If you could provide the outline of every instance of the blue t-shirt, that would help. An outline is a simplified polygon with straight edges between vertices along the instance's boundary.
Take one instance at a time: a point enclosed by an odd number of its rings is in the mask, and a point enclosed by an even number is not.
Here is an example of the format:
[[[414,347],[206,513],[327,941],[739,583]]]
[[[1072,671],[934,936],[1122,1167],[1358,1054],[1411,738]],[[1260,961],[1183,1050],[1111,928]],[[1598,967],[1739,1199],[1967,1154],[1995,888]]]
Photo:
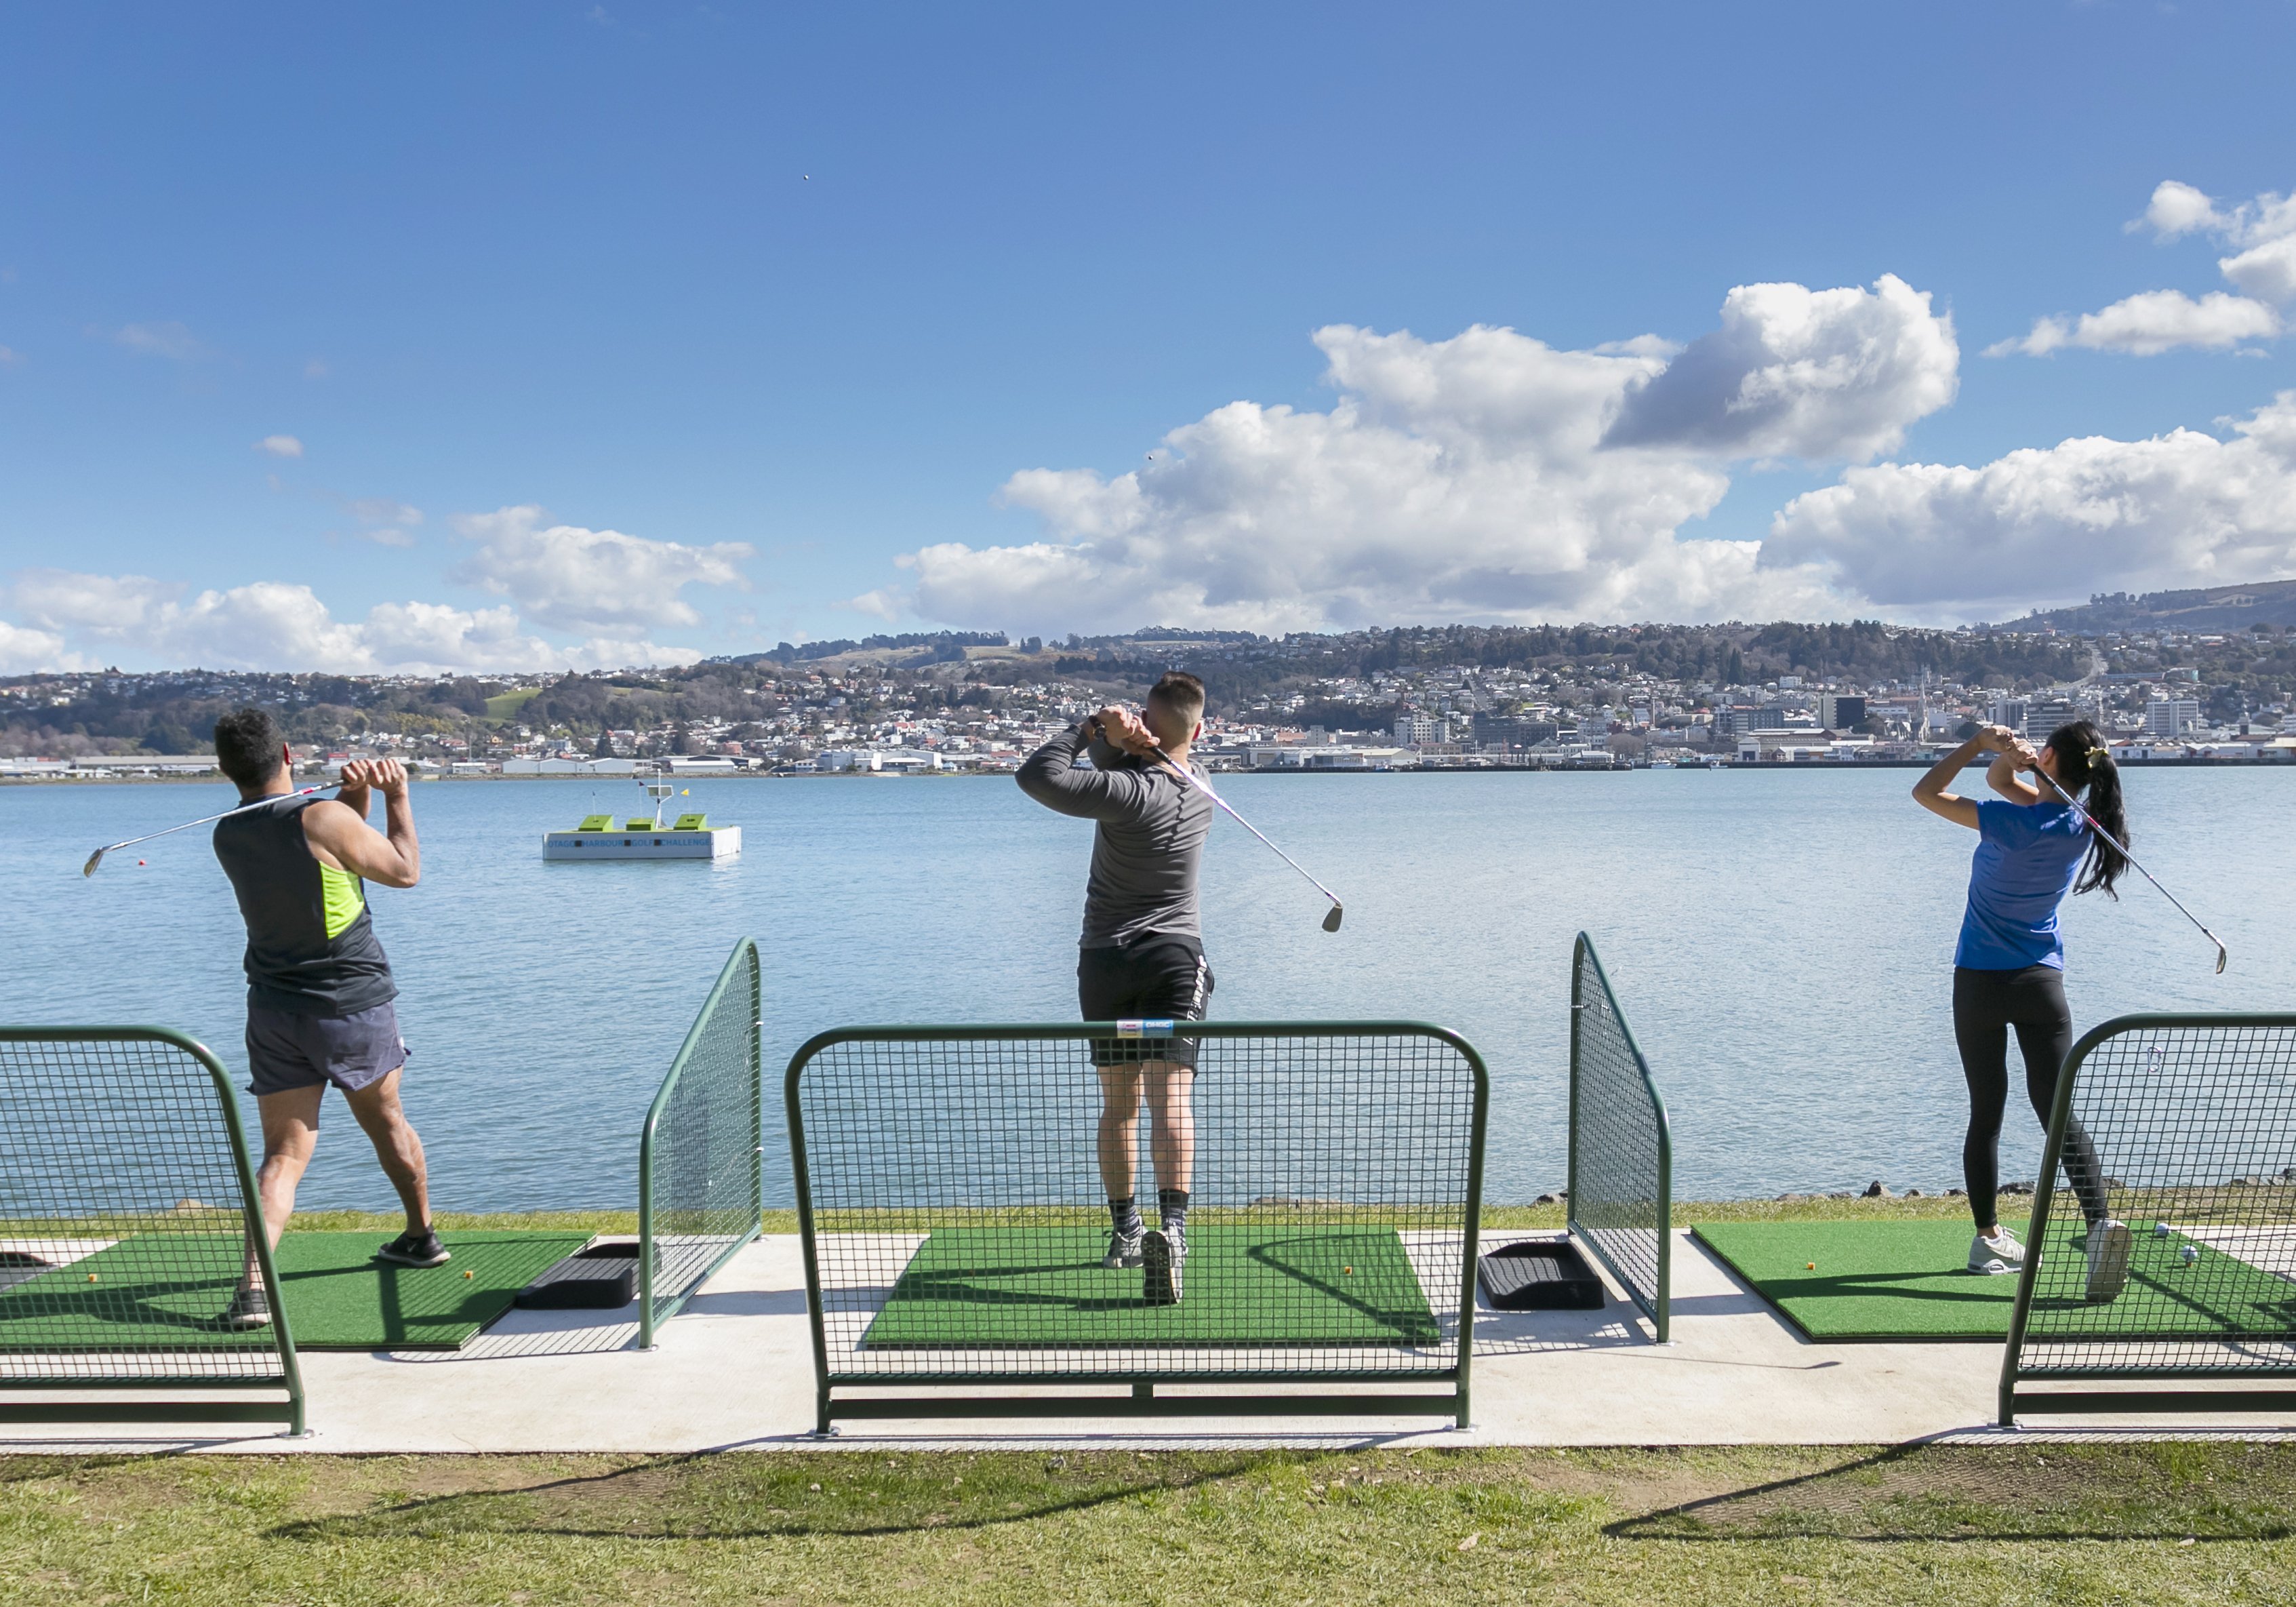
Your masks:
[[[1978,801],[1980,842],[1973,857],[1967,906],[1956,954],[1956,967],[1988,971],[2021,970],[2038,964],[2062,969],[2063,953],[2058,922],[2059,906],[2072,886],[2089,845],[2088,825],[2082,813],[2055,799],[2027,807],[1997,798]]]

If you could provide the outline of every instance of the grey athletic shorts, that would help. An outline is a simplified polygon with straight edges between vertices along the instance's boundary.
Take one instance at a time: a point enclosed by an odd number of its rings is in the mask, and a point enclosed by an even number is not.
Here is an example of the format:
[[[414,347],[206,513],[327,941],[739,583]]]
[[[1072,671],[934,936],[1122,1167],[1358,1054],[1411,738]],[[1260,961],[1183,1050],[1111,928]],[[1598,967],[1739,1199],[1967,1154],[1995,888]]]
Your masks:
[[[400,1035],[393,1003],[388,1002],[341,1018],[291,1014],[250,1003],[245,1043],[252,1078],[249,1090],[258,1096],[332,1083],[348,1094],[360,1090],[400,1068],[410,1054]]]

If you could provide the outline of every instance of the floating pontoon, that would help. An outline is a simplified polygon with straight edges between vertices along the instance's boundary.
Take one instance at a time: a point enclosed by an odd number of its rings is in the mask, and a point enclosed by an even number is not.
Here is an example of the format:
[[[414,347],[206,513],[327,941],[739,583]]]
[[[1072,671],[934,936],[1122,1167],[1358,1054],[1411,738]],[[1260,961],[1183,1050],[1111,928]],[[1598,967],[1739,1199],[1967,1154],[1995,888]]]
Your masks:
[[[587,815],[575,830],[546,832],[542,849],[545,860],[664,859],[718,859],[740,854],[742,835],[740,826],[711,826],[705,813],[685,813],[664,824],[663,806],[676,791],[674,777],[660,772],[638,777],[652,809],[649,816],[627,816],[618,827],[611,814]]]

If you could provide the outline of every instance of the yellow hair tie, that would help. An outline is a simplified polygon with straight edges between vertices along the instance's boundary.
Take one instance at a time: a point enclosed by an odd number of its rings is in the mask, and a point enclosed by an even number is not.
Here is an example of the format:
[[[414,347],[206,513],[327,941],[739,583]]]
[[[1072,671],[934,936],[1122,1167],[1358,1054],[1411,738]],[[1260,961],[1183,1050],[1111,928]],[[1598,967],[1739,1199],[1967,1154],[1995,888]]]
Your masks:
[[[2089,763],[2093,764],[2110,758],[2110,752],[2108,749],[2101,747],[2095,747],[2087,750],[2087,758]]]

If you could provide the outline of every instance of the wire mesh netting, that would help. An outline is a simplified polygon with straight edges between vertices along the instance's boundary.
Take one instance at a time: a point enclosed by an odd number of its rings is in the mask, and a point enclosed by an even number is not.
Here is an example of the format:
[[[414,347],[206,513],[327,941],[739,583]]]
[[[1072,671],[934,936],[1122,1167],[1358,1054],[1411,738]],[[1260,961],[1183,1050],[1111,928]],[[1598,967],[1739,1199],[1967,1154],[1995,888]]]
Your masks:
[[[2296,1016],[2268,1018],[2134,1018],[2107,1024],[2076,1051],[2051,1126],[2048,1174],[2035,1204],[2034,1230],[2004,1379],[2296,1376]]]
[[[1156,1062],[1096,1073],[1087,1028],[859,1030],[816,1038],[791,1065],[787,1092],[823,1344],[824,1384],[980,1380],[1378,1378],[1451,1374],[1461,1368],[1461,1300],[1472,1261],[1485,1078],[1470,1048],[1437,1029],[1382,1024],[1363,1028],[1203,1025],[1192,1078]],[[1134,1191],[1150,1235],[1163,1231],[1158,1190],[1185,1186],[1189,1198],[1175,1286],[1165,1300],[1152,1244],[1126,1265],[1106,1266],[1114,1226],[1100,1153],[1119,1157],[1135,1155]],[[1193,1129],[1192,1170],[1154,1128],[1168,1113],[1175,1142]],[[1103,1132],[1103,1075],[1118,1081]]]
[[[746,938],[738,942],[667,1074],[647,1116],[641,1144],[640,1185],[642,1294],[641,1345],[652,1345],[658,1324],[675,1313],[700,1283],[759,1231],[762,1197],[760,984],[759,962],[754,944]]]
[[[1670,1133],[1665,1106],[1623,1016],[1591,941],[1582,932],[1576,941],[1573,958],[1569,1210],[1570,1229],[1592,1248],[1652,1323],[1660,1343],[1668,1341],[1670,1248]]]
[[[173,1035],[137,1029],[0,1029],[0,1389],[292,1385],[292,1364],[279,1325],[234,1327],[225,1317],[251,1267],[261,1282],[267,1259],[250,1237],[250,1181],[229,1087],[207,1052]]]

